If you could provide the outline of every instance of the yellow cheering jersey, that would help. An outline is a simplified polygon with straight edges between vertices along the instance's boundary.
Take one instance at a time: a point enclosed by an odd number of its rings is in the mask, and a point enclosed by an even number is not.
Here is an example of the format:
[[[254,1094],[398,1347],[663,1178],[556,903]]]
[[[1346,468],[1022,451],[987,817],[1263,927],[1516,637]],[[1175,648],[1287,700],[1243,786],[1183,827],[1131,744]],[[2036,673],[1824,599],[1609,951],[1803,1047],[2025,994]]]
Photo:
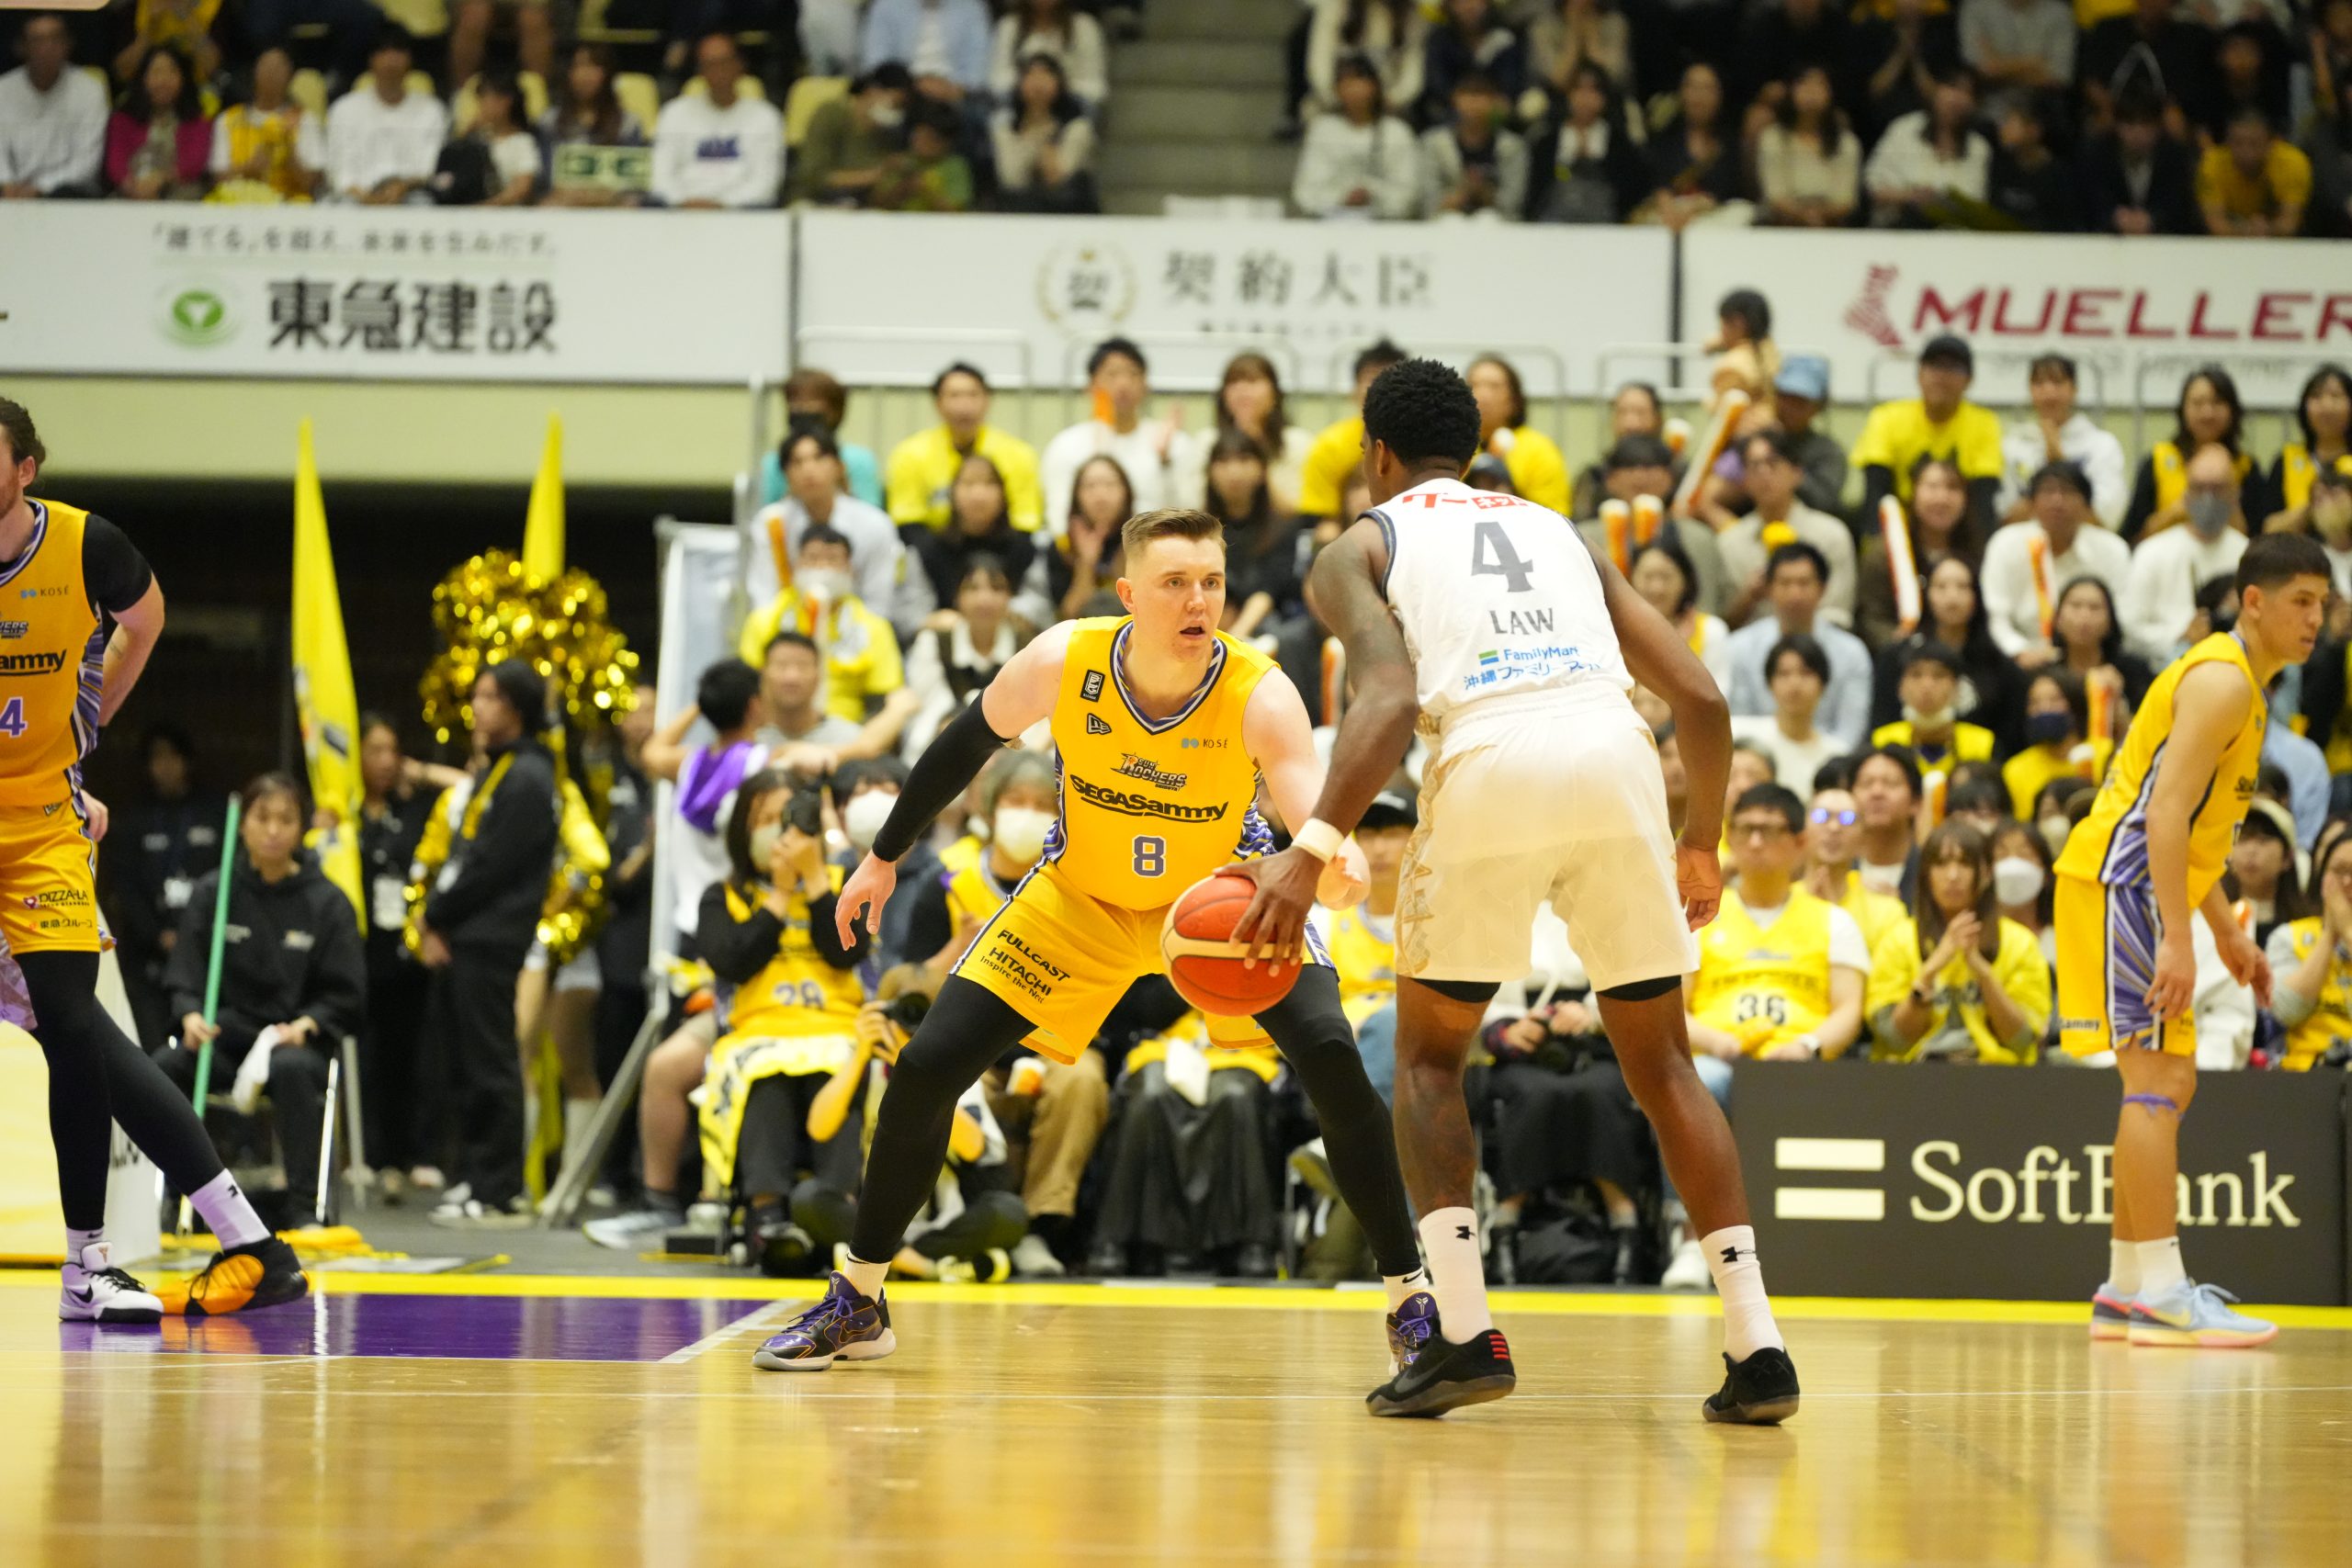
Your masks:
[[[2352,966],[2340,951],[2331,956],[2324,981],[2310,1015],[2286,1031],[2284,1068],[2296,1071],[2311,1070],[2336,1042],[2352,1038]],[[2317,916],[2297,919],[2284,929],[2296,964],[2306,961],[2322,939],[2324,921]],[[2274,975],[2283,967],[2273,959]],[[2274,932],[2272,942],[2277,943],[2279,936]]]
[[[808,900],[796,894],[788,898],[785,931],[775,956],[752,978],[735,989],[728,1004],[727,1016],[730,1035],[766,1037],[847,1034],[853,1028],[864,1000],[864,987],[855,969],[839,969],[824,962],[811,938]],[[760,904],[730,882],[724,887],[729,913],[739,923],[750,919]],[[833,867],[830,875],[837,891],[843,876],[841,869]]]
[[[1700,1021],[1740,1038],[1744,1049],[1753,1055],[1772,1043],[1815,1031],[1830,1011],[1831,906],[1799,885],[1791,888],[1789,901],[1769,926],[1758,926],[1733,889],[1724,890],[1718,917],[1703,934],[1701,964],[1693,982],[1691,1011]]]
[[[1362,903],[1330,916],[1329,946],[1340,985],[1343,1010],[1351,1025],[1360,1025],[1365,1018],[1395,999],[1395,917],[1378,918],[1370,915],[1368,906]]]
[[[1146,720],[1136,708],[1121,677],[1129,623],[1125,617],[1076,622],[1051,726],[1059,761],[1060,820],[1049,830],[1046,856],[1069,886],[1114,906],[1138,910],[1166,906],[1190,886],[1235,860],[1272,850],[1272,832],[1255,808],[1258,768],[1243,744],[1243,718],[1250,698],[1274,660],[1220,632],[1200,686],[1185,707],[1164,719]]]
[[[96,742],[107,629],[84,579],[83,553],[87,513],[57,503],[34,502],[35,526],[26,554],[0,570],[0,805],[47,805],[78,785],[78,766]]]
[[[1274,666],[1272,660],[1220,633],[1200,685],[1182,710],[1161,720],[1142,718],[1122,681],[1127,619],[1075,622],[1050,728],[1057,744],[1060,810],[1040,862],[991,915],[954,971],[996,994],[1036,1026],[1027,1043],[1043,1055],[1069,1063],[1088,1047],[1114,1002],[1138,976],[1165,972],[1159,942],[1167,909],[1184,890],[1227,863],[1271,851],[1272,831],[1255,808],[1259,768],[1243,743],[1243,717],[1250,694]],[[1210,1018],[1211,1043],[1222,1046],[1263,1037],[1250,1019]],[[1309,926],[1311,961],[1329,965],[1320,936]]]
[[[2243,645],[2233,634],[2222,633],[2204,638],[2158,675],[2138,710],[2088,815],[2074,830],[2055,866],[2059,875],[2112,886],[2144,885],[2148,876],[2146,818],[2160,758],[2172,728],[2176,694],[2185,674],[2200,664],[2229,663],[2243,674],[2254,697],[2247,721],[2223,750],[2213,777],[2207,782],[2189,825],[2188,903],[2194,909],[2221,876],[2255,789],[2267,715]]]

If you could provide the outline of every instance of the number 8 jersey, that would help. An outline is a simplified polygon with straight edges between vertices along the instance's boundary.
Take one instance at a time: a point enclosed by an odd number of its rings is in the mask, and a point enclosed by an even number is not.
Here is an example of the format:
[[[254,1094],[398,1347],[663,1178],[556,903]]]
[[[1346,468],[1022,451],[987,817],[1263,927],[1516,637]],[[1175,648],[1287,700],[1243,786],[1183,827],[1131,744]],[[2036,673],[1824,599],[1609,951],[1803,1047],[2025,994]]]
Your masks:
[[[1381,526],[1391,560],[1384,589],[1414,660],[1422,714],[1441,724],[1455,709],[1488,699],[1599,683],[1626,694],[1632,684],[1606,605],[1600,574],[1573,523],[1549,509],[1516,497],[1476,490],[1457,480],[1442,479],[1415,487],[1364,513]]]
[[[1131,622],[1123,617],[1075,621],[1050,726],[1056,747],[1061,810],[1047,837],[1045,857],[1075,889],[1116,907],[1143,911],[1167,906],[1191,886],[1237,859],[1270,852],[1272,830],[1255,807],[1259,769],[1244,745],[1243,720],[1252,693],[1275,662],[1254,648],[1219,633],[1202,682],[1184,707],[1162,720],[1145,720],[1129,698],[1121,672]]]

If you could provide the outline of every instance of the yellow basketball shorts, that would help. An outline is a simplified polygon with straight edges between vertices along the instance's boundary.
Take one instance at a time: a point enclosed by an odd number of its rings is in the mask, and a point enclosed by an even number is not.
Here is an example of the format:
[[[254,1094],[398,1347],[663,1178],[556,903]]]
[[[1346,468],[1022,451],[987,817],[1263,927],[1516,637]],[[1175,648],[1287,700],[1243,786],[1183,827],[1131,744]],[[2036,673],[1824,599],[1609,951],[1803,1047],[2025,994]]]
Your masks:
[[[2086,1056],[2111,1050],[2159,1050],[2165,1054],[2195,1057],[2196,1043],[2193,1018],[2188,1011],[2169,1021],[2158,1020],[2147,1001],[2160,932],[2153,894],[2144,884],[2114,887],[2067,874],[2055,878],[2053,917],[2057,948],[2055,973],[2062,1046],[2071,1055]]]
[[[1159,942],[1169,906],[1139,910],[1113,906],[1074,887],[1054,863],[1043,863],[1030,873],[984,927],[952,972],[994,993],[1037,1028],[1026,1043],[1039,1054],[1067,1064],[1075,1063],[1099,1032],[1111,1010],[1136,978],[1167,973]],[[1211,1042],[1222,1045],[1262,1043],[1268,1039],[1253,1020],[1208,1015]],[[1313,963],[1330,965],[1320,934],[1310,924],[1308,939]]]
[[[44,805],[0,805],[0,932],[10,953],[50,951],[98,952],[103,942],[94,880],[95,846],[88,835],[78,795],[62,792],[59,799]]]

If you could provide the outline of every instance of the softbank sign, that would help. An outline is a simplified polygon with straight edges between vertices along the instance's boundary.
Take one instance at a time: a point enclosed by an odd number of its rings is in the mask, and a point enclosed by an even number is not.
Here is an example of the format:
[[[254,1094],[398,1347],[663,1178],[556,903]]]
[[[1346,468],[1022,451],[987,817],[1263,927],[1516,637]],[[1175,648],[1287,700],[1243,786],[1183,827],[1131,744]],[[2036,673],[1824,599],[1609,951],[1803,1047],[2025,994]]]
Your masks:
[[[1871,360],[1912,354],[1931,336],[1954,332],[1975,344],[1983,394],[2004,402],[2022,400],[2022,361],[2036,352],[2063,351],[2100,368],[2110,401],[2127,399],[2140,360],[2164,360],[2165,375],[2152,368],[2150,396],[2168,403],[2179,378],[2174,365],[2213,357],[2232,366],[2250,403],[2286,407],[2315,355],[2352,354],[2352,280],[2337,245],[2324,242],[2163,240],[1756,231],[1727,237],[1693,231],[1684,237],[1683,336],[1703,338],[1712,332],[1714,303],[1733,287],[1760,288],[1773,302],[1776,339],[1789,350],[1826,351],[1833,360],[1833,392],[1842,401],[1867,397]],[[1881,374],[1880,388],[1891,393],[1903,378]]]
[[[1883,1222],[1890,1196],[1918,1222],[2108,1226],[2111,1220],[2111,1145],[2085,1144],[2070,1156],[2047,1144],[2033,1145],[2015,1166],[1971,1163],[1956,1140],[1932,1139],[1917,1143],[1898,1164],[1899,1177],[1891,1187],[1813,1185],[1809,1173],[1879,1173],[1888,1170],[1887,1141],[1880,1138],[1780,1137],[1774,1140],[1774,1165],[1782,1177],[1773,1191],[1773,1217],[1788,1221]],[[2289,1199],[2297,1176],[2274,1172],[2267,1149],[2246,1154],[2244,1168],[2178,1176],[2177,1218],[2182,1227],[2215,1225],[2295,1228],[2303,1224]]]
[[[1735,1076],[1729,1110],[1761,1248],[1776,1291],[1795,1294],[2081,1300],[2097,1282],[2116,1199],[2112,1140],[2120,1093],[2112,1070],[1869,1066],[1847,1067],[1743,1062]],[[2346,1303],[2346,1081],[2343,1076],[2270,1072],[2202,1074],[2195,1104],[2182,1123],[2175,1213],[2191,1245],[2198,1276],[2221,1280],[2250,1301],[2322,1304]]]

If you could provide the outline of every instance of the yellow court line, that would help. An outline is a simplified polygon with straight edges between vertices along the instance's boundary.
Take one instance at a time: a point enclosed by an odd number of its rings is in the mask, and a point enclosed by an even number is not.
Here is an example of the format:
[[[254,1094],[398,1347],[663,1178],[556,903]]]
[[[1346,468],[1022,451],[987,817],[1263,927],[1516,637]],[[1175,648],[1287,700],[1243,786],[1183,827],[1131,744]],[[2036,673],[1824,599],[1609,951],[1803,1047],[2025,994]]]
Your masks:
[[[313,1285],[326,1294],[487,1297],[768,1301],[811,1298],[823,1282],[754,1278],[488,1274],[393,1275],[332,1272],[312,1274]],[[893,1300],[1005,1305],[1373,1312],[1384,1303],[1378,1290],[1015,1281],[998,1285],[946,1285],[901,1280],[889,1286]],[[1775,1314],[1790,1320],[2082,1325],[2087,1304],[2063,1302],[1791,1297],[1773,1299]],[[1540,1292],[1500,1290],[1490,1296],[1498,1313],[1548,1316],[1713,1318],[1718,1313],[1714,1297],[1590,1291]],[[2249,1307],[2287,1327],[2352,1330],[2352,1308],[2281,1305]],[[54,1290],[54,1278],[45,1271],[0,1270],[0,1288]]]

